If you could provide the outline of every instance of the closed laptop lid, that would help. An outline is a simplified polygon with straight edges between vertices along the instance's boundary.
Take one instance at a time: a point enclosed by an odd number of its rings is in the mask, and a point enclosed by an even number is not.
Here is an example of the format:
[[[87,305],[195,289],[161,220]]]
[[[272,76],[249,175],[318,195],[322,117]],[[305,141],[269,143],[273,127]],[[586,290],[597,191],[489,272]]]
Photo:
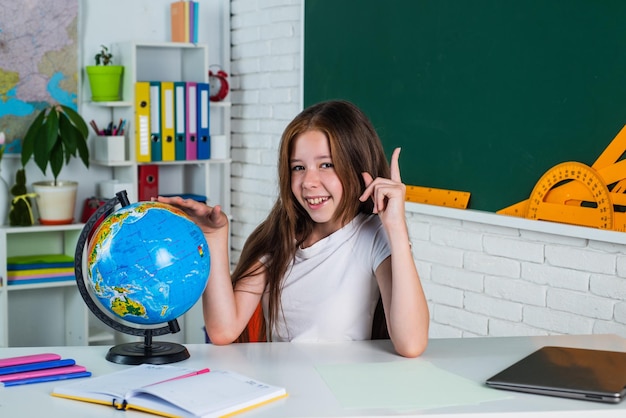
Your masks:
[[[626,391],[626,353],[609,351],[549,346],[541,348],[487,380],[486,384],[494,388],[595,401],[616,403],[621,401]]]

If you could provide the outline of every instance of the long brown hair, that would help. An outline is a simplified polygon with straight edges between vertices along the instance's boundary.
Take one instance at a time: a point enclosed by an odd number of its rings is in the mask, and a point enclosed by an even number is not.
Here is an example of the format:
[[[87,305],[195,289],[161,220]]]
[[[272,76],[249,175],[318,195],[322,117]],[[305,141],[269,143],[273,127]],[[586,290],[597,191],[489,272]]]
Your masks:
[[[365,187],[362,173],[369,172],[373,178],[380,177],[390,178],[389,167],[379,138],[373,126],[364,113],[351,103],[346,101],[335,100],[320,103],[303,110],[286,128],[281,139],[278,165],[279,187],[279,196],[268,216],[252,233],[248,238],[241,253],[240,260],[232,275],[234,285],[241,279],[262,272],[253,270],[256,263],[263,258],[267,282],[265,291],[269,293],[269,310],[266,314],[271,339],[271,331],[280,311],[280,298],[283,279],[289,265],[293,260],[297,248],[311,233],[314,223],[292,194],[291,187],[291,176],[290,161],[294,140],[302,133],[313,130],[322,132],[328,139],[334,167],[343,188],[343,197],[335,214],[335,220],[340,220],[344,225],[351,221],[359,212],[371,214],[373,209],[373,201],[360,202],[359,198]],[[245,331],[239,341],[248,341]]]

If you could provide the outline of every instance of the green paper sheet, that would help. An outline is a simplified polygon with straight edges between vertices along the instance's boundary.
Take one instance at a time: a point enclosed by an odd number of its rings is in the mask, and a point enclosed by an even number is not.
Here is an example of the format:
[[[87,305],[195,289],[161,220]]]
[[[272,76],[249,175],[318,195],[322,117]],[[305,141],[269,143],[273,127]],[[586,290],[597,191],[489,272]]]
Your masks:
[[[419,359],[415,360],[379,363],[317,365],[316,369],[344,408],[373,409],[387,409],[402,411],[448,407],[464,405],[473,405],[485,402],[510,398],[511,396],[441,369],[426,361]],[[454,395],[450,394],[453,387]]]

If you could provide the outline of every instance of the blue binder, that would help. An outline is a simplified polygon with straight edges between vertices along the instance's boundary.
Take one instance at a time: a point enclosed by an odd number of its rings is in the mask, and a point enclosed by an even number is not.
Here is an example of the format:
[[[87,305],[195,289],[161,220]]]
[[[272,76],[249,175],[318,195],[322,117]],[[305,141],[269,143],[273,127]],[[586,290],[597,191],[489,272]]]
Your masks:
[[[197,83],[197,112],[198,110],[197,127],[198,138],[197,145],[197,159],[208,159],[211,157],[210,152],[211,145],[210,140],[210,112],[209,108],[210,98],[210,89],[208,83]]]

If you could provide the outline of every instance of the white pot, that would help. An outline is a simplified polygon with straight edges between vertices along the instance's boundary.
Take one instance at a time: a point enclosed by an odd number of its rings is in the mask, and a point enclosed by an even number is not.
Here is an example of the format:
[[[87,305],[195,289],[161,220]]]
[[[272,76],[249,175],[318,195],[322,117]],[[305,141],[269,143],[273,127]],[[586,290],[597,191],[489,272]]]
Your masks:
[[[36,200],[41,225],[56,225],[71,224],[74,219],[74,212],[78,183],[73,181],[57,181],[56,185],[51,181],[41,181],[32,183],[34,192],[36,193]]]

